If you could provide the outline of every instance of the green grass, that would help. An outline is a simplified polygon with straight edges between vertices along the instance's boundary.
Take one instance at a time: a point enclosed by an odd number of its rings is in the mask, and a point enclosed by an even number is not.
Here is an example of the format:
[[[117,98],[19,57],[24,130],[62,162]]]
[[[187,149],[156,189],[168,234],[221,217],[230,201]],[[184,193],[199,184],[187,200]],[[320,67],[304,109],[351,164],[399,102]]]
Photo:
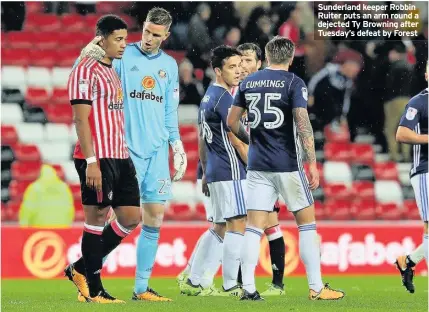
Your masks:
[[[274,311],[278,312],[289,311],[312,311],[412,311],[428,311],[428,294],[427,277],[415,277],[416,294],[410,294],[402,287],[399,276],[378,276],[356,277],[343,276],[345,277],[325,277],[332,287],[343,289],[347,295],[343,300],[330,302],[312,302],[307,299],[307,283],[305,277],[289,277],[285,278],[286,286],[286,296],[266,298],[266,302],[241,302],[234,298],[210,297],[188,297],[180,295],[174,279],[155,278],[151,280],[151,287],[162,294],[170,297],[175,301],[170,303],[159,303],[137,302],[129,300],[132,292],[133,280],[129,279],[108,279],[103,282],[105,286],[111,294],[127,301],[126,305],[100,305],[77,302],[76,290],[68,280],[2,280],[2,311],[44,311],[88,311],[92,312],[103,311],[145,311],[179,312],[184,311],[222,311],[226,312],[243,311]],[[260,278],[257,282],[258,289],[262,292],[266,288],[265,283],[270,280]],[[217,284],[221,283],[217,279]]]

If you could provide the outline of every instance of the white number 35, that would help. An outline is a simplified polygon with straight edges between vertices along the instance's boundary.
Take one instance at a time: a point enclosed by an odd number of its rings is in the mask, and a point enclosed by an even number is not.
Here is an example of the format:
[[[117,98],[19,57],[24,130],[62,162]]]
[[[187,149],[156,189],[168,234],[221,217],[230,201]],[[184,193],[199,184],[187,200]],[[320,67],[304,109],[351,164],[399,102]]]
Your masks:
[[[267,122],[267,121],[263,123],[264,128],[269,129],[275,129],[279,127],[283,124],[284,120],[284,114],[279,108],[271,106],[271,100],[277,100],[281,99],[281,93],[265,93],[263,110],[263,114],[274,114],[276,118],[274,121]],[[250,101],[249,108],[249,113],[253,114],[254,117],[252,122],[249,122],[251,128],[257,128],[260,123],[262,118],[262,114],[260,110],[257,106],[261,99],[261,93],[246,93],[245,96],[246,101]]]

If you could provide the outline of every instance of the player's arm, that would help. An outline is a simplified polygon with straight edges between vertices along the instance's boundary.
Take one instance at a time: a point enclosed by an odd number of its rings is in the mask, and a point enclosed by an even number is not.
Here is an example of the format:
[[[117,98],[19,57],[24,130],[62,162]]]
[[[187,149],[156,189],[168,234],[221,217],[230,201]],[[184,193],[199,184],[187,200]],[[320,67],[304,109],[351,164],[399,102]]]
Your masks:
[[[182,179],[186,171],[187,165],[187,158],[184,149],[182,141],[180,139],[178,117],[179,94],[179,90],[178,67],[175,61],[170,74],[170,78],[168,86],[166,92],[166,106],[165,117],[165,125],[168,131],[169,135],[169,141],[173,151],[174,157],[174,166],[175,172],[173,176],[173,181],[178,181]]]
[[[202,168],[203,175],[202,178],[202,191],[206,196],[210,196],[209,190],[208,187],[206,180],[206,176],[205,172],[206,172],[207,159],[207,155],[205,146],[204,133],[204,128],[202,124],[200,122],[199,129],[199,146],[198,144],[199,157]]]
[[[231,132],[227,132],[228,136],[229,139],[232,145],[238,153],[240,157],[243,161],[246,165],[248,161],[248,144],[246,144],[243,142],[236,136]]]
[[[289,91],[292,104],[292,110],[293,118],[295,122],[297,131],[301,144],[305,160],[309,163],[309,185],[312,190],[316,189],[319,184],[319,176],[317,167],[313,131],[309,118],[307,108],[308,93],[305,84],[301,79],[298,79],[291,87]]]
[[[248,145],[250,141],[249,136],[244,126],[241,122],[241,119],[246,109],[246,101],[245,103],[243,92],[239,89],[234,101],[234,103],[231,107],[228,112],[227,121],[227,125],[231,131],[239,140]]]
[[[418,123],[420,118],[420,112],[421,108],[413,98],[408,104],[400,120],[398,128],[396,134],[396,140],[401,143],[412,144],[428,144],[428,134],[417,134],[414,130]]]
[[[86,184],[90,187],[100,192],[102,184],[101,174],[94,151],[92,135],[89,121],[89,117],[91,113],[92,105],[92,95],[93,75],[88,68],[79,64],[72,72],[69,79],[69,95],[71,106],[72,104],[73,117],[79,142],[84,156],[87,162],[86,180]]]
[[[418,134],[412,130],[407,127],[403,126],[399,126],[396,133],[396,138],[397,142],[401,143],[412,144],[416,145],[419,144],[419,145],[428,144],[429,136],[426,134]]]

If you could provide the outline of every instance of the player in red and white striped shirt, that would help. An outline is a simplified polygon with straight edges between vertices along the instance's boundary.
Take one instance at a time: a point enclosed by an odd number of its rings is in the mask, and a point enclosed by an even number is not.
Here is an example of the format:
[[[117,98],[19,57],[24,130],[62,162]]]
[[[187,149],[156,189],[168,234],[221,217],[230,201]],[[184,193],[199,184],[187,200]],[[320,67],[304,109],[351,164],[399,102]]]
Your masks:
[[[100,303],[119,303],[124,302],[111,296],[105,291],[101,282],[100,273],[102,266],[102,258],[108,254],[138,225],[140,218],[140,207],[139,189],[134,166],[129,156],[125,142],[123,108],[123,95],[120,78],[112,67],[112,59],[121,58],[126,46],[127,26],[123,20],[113,15],[105,15],[97,23],[97,34],[98,38],[94,39],[106,53],[102,61],[84,57],[70,75],[68,85],[70,101],[72,105],[78,140],[74,153],[75,166],[80,178],[82,198],[85,216],[84,230],[82,240],[82,258],[67,267],[65,273],[78,289],[80,301],[88,301]],[[105,226],[105,222],[110,206],[115,210],[116,220]]]

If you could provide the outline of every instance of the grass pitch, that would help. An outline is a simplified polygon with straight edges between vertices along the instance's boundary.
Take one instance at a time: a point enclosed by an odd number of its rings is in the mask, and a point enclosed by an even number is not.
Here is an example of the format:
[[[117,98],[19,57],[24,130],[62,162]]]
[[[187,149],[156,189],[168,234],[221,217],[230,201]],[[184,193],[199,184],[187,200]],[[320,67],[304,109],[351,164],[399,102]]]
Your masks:
[[[30,311],[34,312],[59,311],[80,311],[84,312],[111,311],[167,312],[196,311],[200,312],[211,311],[239,312],[244,311],[274,311],[278,312],[289,311],[331,311],[428,311],[428,277],[415,277],[416,293],[409,294],[401,284],[399,276],[335,277],[326,276],[324,281],[329,281],[332,287],[341,289],[346,292],[346,297],[340,301],[325,302],[319,301],[313,302],[308,300],[307,282],[305,277],[285,277],[286,295],[281,297],[267,297],[265,302],[240,302],[235,298],[213,297],[189,297],[180,295],[175,279],[155,278],[151,280],[150,286],[160,293],[173,299],[171,303],[155,303],[131,301],[133,279],[105,279],[104,285],[112,295],[127,301],[126,305],[101,305],[77,302],[77,293],[74,285],[66,279],[46,280],[2,280],[2,289],[1,305],[2,311]],[[259,278],[257,282],[259,292],[263,292],[269,279]],[[219,278],[215,283],[219,286]]]

